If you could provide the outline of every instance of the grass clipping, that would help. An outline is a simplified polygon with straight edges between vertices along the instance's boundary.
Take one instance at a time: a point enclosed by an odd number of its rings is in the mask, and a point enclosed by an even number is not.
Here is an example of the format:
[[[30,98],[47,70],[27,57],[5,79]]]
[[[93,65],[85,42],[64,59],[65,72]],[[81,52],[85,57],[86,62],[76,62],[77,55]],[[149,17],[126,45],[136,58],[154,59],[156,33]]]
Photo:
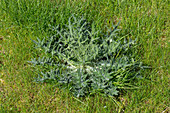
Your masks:
[[[33,41],[36,45],[36,49],[45,54],[38,58],[35,58],[28,62],[33,63],[33,66],[42,70],[38,72],[38,76],[36,79],[37,82],[46,82],[57,81],[58,86],[61,88],[67,88],[75,97],[80,97],[93,94],[97,92],[107,95],[111,96],[118,95],[120,90],[126,87],[132,87],[135,79],[140,78],[140,73],[143,68],[141,62],[135,61],[135,55],[134,51],[136,47],[134,40],[126,40],[126,38],[119,38],[116,33],[118,30],[116,25],[113,30],[102,33],[101,30],[97,30],[94,24],[89,24],[86,20],[82,18],[78,18],[71,16],[68,21],[68,24],[63,27],[60,26],[54,27],[52,29],[54,35],[50,37],[42,39],[41,41],[38,37],[37,41]]]

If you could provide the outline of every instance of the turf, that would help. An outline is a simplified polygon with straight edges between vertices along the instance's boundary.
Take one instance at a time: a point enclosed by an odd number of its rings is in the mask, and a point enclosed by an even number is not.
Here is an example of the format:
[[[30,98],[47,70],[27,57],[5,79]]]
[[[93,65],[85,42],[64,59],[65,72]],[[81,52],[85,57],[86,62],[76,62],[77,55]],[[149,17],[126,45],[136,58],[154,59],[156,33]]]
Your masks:
[[[73,112],[99,112],[103,113],[116,112],[123,112],[127,113],[134,112],[142,112],[146,113],[151,112],[168,112],[169,110],[169,53],[169,16],[168,12],[169,2],[166,0],[151,0],[153,1],[145,0],[140,1],[130,0],[116,0],[113,2],[110,0],[98,0],[88,1],[76,0],[71,2],[67,0],[61,2],[52,0],[48,2],[44,0],[42,2],[33,0],[33,2],[28,1],[25,5],[20,2],[14,4],[15,0],[0,0],[0,55],[0,100],[0,112],[4,113],[9,112]],[[96,27],[104,28],[104,25],[112,26],[111,23],[116,24],[120,21],[119,29],[121,29],[120,36],[125,36],[133,39],[138,38],[138,49],[139,57],[144,64],[148,65],[152,68],[143,72],[144,79],[135,83],[139,88],[123,90],[121,94],[117,97],[109,98],[96,93],[96,95],[78,99],[69,94],[67,90],[59,90],[53,83],[49,84],[46,83],[38,84],[33,81],[36,74],[31,66],[26,62],[38,54],[33,48],[33,42],[30,40],[38,37],[42,37],[50,35],[49,24],[54,26],[60,24],[64,24],[72,13],[85,16],[88,21],[94,21],[98,26]],[[7,7],[4,3],[9,5]],[[25,8],[31,8],[28,10]]]

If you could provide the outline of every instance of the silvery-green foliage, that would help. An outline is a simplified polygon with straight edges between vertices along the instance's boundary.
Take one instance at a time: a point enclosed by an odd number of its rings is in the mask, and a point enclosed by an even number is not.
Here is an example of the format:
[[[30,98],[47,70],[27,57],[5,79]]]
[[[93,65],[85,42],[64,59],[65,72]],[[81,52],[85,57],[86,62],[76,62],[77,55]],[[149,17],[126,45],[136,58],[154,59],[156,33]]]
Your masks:
[[[63,27],[58,26],[52,28],[55,33],[57,33],[53,36],[42,40],[38,39],[34,43],[36,44],[36,48],[46,54],[37,59],[35,58],[30,61],[33,65],[40,65],[47,68],[45,73],[40,71],[39,76],[36,81],[42,82],[46,82],[46,80],[56,80],[60,87],[67,87],[76,97],[84,96],[88,94],[92,94],[98,92],[106,94],[111,96],[118,95],[119,89],[132,86],[131,81],[135,80],[140,74],[142,66],[140,62],[135,61],[133,50],[135,49],[135,41],[130,39],[131,40],[126,40],[126,38],[122,38],[117,36],[117,32],[118,30],[116,25],[113,30],[109,31],[105,34],[95,28],[94,24],[90,25],[84,18],[77,18],[73,16],[68,20],[68,24]]]

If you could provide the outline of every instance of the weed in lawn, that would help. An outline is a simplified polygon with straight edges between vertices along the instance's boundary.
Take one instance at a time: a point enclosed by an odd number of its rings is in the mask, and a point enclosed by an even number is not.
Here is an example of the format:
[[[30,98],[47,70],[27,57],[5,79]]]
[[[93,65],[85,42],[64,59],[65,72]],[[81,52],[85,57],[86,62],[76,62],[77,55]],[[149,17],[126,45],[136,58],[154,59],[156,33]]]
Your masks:
[[[58,86],[65,86],[77,97],[84,96],[87,94],[95,94],[96,92],[100,92],[110,96],[118,95],[119,90],[129,87],[133,87],[131,83],[135,81],[138,78],[142,78],[140,74],[142,69],[145,69],[141,62],[138,62],[135,57],[136,52],[132,53],[135,49],[135,41],[130,39],[128,42],[126,38],[117,37],[117,32],[118,30],[116,25],[112,31],[106,33],[108,34],[99,35],[103,33],[96,28],[94,24],[88,26],[88,22],[82,18],[77,18],[73,15],[69,20],[68,25],[66,25],[65,29],[61,29],[60,26],[54,27],[53,29],[56,34],[52,37],[41,40],[38,37],[38,40],[33,42],[36,44],[36,49],[40,51],[45,53],[43,57],[42,54],[38,59],[34,58],[31,62],[35,68],[35,66],[42,68],[38,71],[40,71],[38,78],[35,80],[38,82],[46,82],[50,80],[55,80],[59,83]]]
[[[5,53],[5,55],[0,58],[4,65],[0,67],[0,70],[3,74],[0,79],[4,80],[5,86],[1,84],[0,101],[0,112],[52,112],[120,112],[168,112],[169,104],[169,49],[169,45],[164,46],[165,43],[169,44],[169,23],[168,19],[169,17],[168,4],[169,4],[167,0],[151,0],[153,1],[145,0],[140,1],[128,0],[117,0],[113,1],[109,0],[86,0],[85,2],[81,0],[71,1],[67,0],[59,2],[61,0],[51,0],[54,2],[39,0],[35,1],[35,0],[30,1],[20,0],[15,4],[16,0],[0,0],[0,36],[3,36],[3,41],[0,42]],[[115,24],[122,20],[119,26],[122,30],[118,36],[124,36],[128,39],[138,39],[137,43],[138,53],[135,58],[140,58],[144,64],[148,64],[153,68],[149,72],[148,70],[143,73],[145,79],[136,83],[141,88],[128,90],[124,93],[114,100],[121,100],[116,102],[119,107],[115,107],[115,102],[110,98],[104,97],[100,94],[84,99],[77,100],[64,91],[59,90],[50,84],[36,84],[32,82],[35,75],[32,68],[26,62],[37,54],[42,55],[32,48],[33,43],[30,39],[36,40],[36,37],[45,37],[55,35],[48,29],[50,24],[53,26],[68,24],[68,20],[72,13],[76,14],[80,16],[82,15],[86,18],[88,22],[94,22],[97,28],[103,29],[106,24],[110,27],[112,22]],[[56,7],[53,9],[49,7],[49,6]],[[47,5],[52,3],[52,5]],[[6,8],[7,3],[8,7]]]

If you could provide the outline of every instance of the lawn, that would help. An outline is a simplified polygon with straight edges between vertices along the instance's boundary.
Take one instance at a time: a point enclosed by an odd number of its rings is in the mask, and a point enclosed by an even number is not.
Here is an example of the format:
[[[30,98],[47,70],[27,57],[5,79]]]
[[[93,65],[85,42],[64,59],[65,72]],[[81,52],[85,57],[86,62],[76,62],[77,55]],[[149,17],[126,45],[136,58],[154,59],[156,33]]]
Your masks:
[[[0,113],[31,112],[40,112],[44,113],[49,112],[49,113],[58,112],[78,112],[82,113],[86,112],[105,113],[149,113],[168,113],[170,109],[169,106],[169,56],[170,52],[169,45],[169,9],[169,4],[168,0],[108,0],[62,0],[64,1],[56,0],[30,0],[0,0],[0,81]],[[100,93],[77,98],[70,93],[67,89],[61,89],[55,85],[55,82],[47,83],[46,82],[40,83],[33,82],[38,72],[41,68],[37,68],[28,63],[33,57],[37,58],[44,55],[33,47],[35,46],[32,40],[37,40],[37,36],[41,41],[44,37],[48,37],[54,35],[51,26],[63,25],[68,24],[68,19],[72,14],[82,16],[90,23],[94,23],[95,27],[102,32],[106,32],[106,26],[110,27],[119,23],[118,28],[120,30],[117,35],[120,37],[124,37],[127,39],[137,39],[137,46],[135,56],[138,59],[150,68],[141,71],[142,79],[134,81],[134,87],[123,87],[117,96],[105,96]]]

